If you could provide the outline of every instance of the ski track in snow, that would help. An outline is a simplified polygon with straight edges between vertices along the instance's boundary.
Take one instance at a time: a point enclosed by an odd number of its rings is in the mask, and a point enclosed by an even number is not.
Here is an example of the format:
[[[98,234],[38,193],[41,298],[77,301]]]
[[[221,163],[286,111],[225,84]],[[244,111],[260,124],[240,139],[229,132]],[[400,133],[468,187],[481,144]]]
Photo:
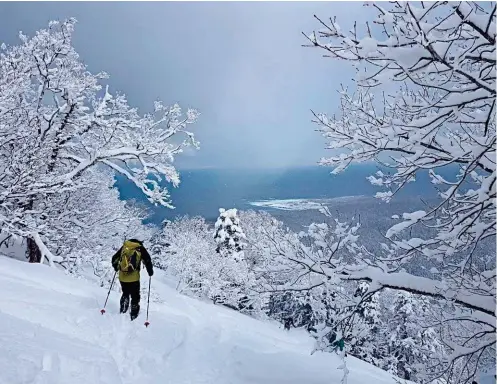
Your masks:
[[[136,321],[130,323],[129,314],[118,315],[119,292],[112,292],[104,316],[99,311],[106,297],[106,290],[63,274],[55,269],[0,257],[0,291],[0,384],[137,384],[209,384],[320,384],[339,383],[341,378],[340,361],[336,355],[321,353],[310,355],[313,343],[304,331],[296,330],[285,332],[275,323],[261,322],[231,310],[180,295],[165,282],[167,278],[158,270],[154,276],[151,287],[165,303],[150,303],[150,326],[145,329],[146,296],[142,295],[140,315]],[[377,383],[396,383],[390,374],[349,356],[347,363],[350,371],[348,384]]]

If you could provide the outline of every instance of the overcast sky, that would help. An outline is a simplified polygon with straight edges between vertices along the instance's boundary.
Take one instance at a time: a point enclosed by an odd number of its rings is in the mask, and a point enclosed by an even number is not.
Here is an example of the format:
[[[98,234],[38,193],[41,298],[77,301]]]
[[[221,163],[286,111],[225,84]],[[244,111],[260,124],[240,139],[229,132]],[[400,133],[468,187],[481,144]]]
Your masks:
[[[309,33],[320,27],[312,14],[325,18],[336,15],[341,25],[346,26],[365,13],[361,3],[349,2],[232,2],[148,2],[84,2],[51,3],[1,2],[0,7],[0,40],[9,44],[17,44],[19,30],[30,36],[38,29],[47,27],[49,20],[75,17],[78,21],[74,38],[74,45],[91,72],[105,71],[110,74],[109,82],[111,89],[125,92],[131,105],[136,105],[143,111],[150,111],[153,101],[158,98],[168,104],[179,102],[181,106],[197,108],[202,114],[195,130],[202,147],[196,154],[178,158],[178,165],[191,168],[210,167],[286,167],[315,164],[325,153],[325,141],[314,130],[310,110],[333,113],[338,105],[337,90],[342,82],[350,82],[352,71],[346,64],[324,58],[318,49],[301,47],[306,41],[301,32]]]

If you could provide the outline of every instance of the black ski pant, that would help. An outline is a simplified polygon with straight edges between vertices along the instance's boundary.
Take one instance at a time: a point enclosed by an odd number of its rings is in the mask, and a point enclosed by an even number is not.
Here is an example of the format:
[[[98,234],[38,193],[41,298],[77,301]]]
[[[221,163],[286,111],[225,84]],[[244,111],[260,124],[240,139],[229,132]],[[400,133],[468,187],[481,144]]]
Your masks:
[[[134,282],[120,282],[122,289],[122,294],[120,304],[120,313],[126,313],[130,304],[130,297],[131,299],[131,310],[130,312],[131,320],[134,320],[138,315],[140,308],[139,304],[140,300],[140,281]]]

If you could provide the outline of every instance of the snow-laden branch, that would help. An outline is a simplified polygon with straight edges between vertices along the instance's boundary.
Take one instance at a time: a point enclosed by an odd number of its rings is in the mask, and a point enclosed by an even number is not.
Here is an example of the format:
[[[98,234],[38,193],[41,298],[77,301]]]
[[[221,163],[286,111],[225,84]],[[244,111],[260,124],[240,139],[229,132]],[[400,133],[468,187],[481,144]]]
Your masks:
[[[408,2],[366,3],[376,14],[363,28],[355,23],[351,32],[341,28],[336,19],[317,19],[320,29],[306,37],[311,46],[324,51],[327,57],[347,63],[357,69],[354,91],[342,87],[340,105],[332,116],[321,113],[314,113],[314,119],[333,154],[321,160],[321,164],[334,167],[333,173],[341,173],[354,163],[374,161],[381,165],[381,170],[369,177],[369,182],[385,190],[377,192],[377,197],[389,203],[408,183],[415,182],[422,172],[428,172],[439,198],[422,210],[397,215],[397,222],[385,233],[385,241],[378,250],[361,247],[342,248],[338,254],[351,253],[348,258],[336,255],[330,258],[312,248],[310,252],[297,251],[285,256],[308,282],[308,289],[354,280],[371,282],[367,296],[388,288],[414,293],[437,299],[438,303],[471,311],[479,319],[471,329],[461,326],[460,334],[444,337],[446,348],[456,351],[429,372],[450,382],[465,383],[482,363],[479,356],[495,347],[495,335],[487,335],[488,329],[495,329],[496,285],[495,274],[496,196],[496,126],[495,122],[496,68],[495,50],[496,18],[495,6],[481,7],[477,3],[463,2]],[[414,276],[405,272],[418,263],[430,263],[436,276],[432,278]],[[296,289],[306,289],[298,278]],[[464,350],[471,352],[465,355],[457,353]]]
[[[490,325],[495,325],[496,319],[496,306],[495,297],[489,296],[483,296],[461,290],[455,291],[445,283],[432,280],[428,278],[417,276],[404,272],[387,273],[376,267],[368,267],[364,268],[359,268],[355,272],[351,267],[348,272],[342,271],[344,275],[341,279],[348,280],[367,281],[371,282],[371,291],[387,288],[406,291],[412,293],[424,295],[451,301],[475,311],[479,311],[489,316],[485,317],[485,321]]]
[[[140,114],[137,109],[130,106],[124,94],[112,94],[103,82],[108,76],[104,73],[90,73],[71,44],[76,20],[70,19],[63,22],[51,22],[47,29],[40,30],[31,38],[21,34],[19,46],[1,46],[0,54],[0,226],[10,233],[16,233],[33,240],[29,233],[47,234],[48,228],[40,229],[42,207],[46,200],[78,191],[87,183],[96,182],[87,178],[93,168],[108,168],[128,178],[155,204],[172,207],[169,193],[162,180],[177,187],[180,181],[178,173],[173,164],[175,157],[188,146],[198,148],[198,143],[189,128],[197,121],[199,114],[195,109],[184,110],[177,104],[168,107],[159,101],[155,101],[152,113]]]
[[[36,243],[41,253],[41,264],[46,259],[52,267],[55,262],[59,262],[59,263],[63,261],[63,257],[53,255],[51,251],[47,248],[45,244],[40,237],[41,236],[37,233],[32,233],[31,236]]]
[[[459,291],[453,296],[494,301],[484,306],[486,311],[495,304],[494,284],[482,275],[483,270],[475,271],[473,254],[481,242],[495,237],[496,230],[495,111],[495,30],[495,12],[486,11],[470,3],[435,3],[425,7],[412,3],[394,3],[386,7],[373,6],[380,12],[375,22],[381,29],[376,34],[369,31],[362,39],[355,28],[349,33],[342,31],[335,19],[327,23],[318,19],[324,28],[308,37],[313,45],[325,50],[333,57],[355,62],[358,69],[356,94],[342,90],[341,110],[337,118],[315,113],[322,134],[330,141],[329,148],[341,151],[338,155],[322,160],[322,164],[334,166],[334,173],[343,172],[351,163],[375,160],[392,169],[392,173],[379,172],[369,178],[373,184],[388,189],[376,196],[389,202],[407,183],[414,181],[420,171],[429,170],[433,184],[439,187],[440,202],[426,211],[405,213],[402,220],[387,231],[386,237],[393,243],[389,254],[382,262],[410,262],[417,253],[444,265],[447,280],[454,280],[448,287]],[[419,239],[406,238],[408,230],[422,224],[435,232],[433,238]],[[438,170],[456,164],[458,168],[450,178],[441,176]],[[454,255],[467,254],[463,263],[455,262]],[[384,88],[383,95],[377,91]]]

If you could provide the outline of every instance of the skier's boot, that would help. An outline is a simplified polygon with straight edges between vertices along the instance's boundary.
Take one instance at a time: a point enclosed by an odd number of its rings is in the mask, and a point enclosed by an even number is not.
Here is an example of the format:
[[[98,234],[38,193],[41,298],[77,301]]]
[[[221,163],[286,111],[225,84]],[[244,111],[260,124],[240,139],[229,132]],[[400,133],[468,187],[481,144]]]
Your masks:
[[[126,313],[129,307],[129,296],[122,296],[120,302],[120,313]]]
[[[131,321],[132,321],[137,318],[139,313],[140,307],[139,305],[131,305],[131,309],[130,314]]]

